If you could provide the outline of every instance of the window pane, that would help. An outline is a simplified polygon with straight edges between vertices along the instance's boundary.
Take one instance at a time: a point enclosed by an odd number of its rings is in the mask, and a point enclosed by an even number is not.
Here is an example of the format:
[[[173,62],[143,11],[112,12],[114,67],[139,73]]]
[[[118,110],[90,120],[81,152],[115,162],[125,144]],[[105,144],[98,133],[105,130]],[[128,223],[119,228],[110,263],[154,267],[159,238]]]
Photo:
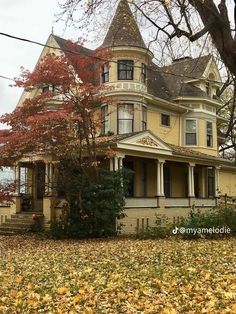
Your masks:
[[[119,130],[119,134],[122,134],[129,133],[133,132],[133,120],[119,120],[119,124],[118,126]]]
[[[196,145],[196,133],[186,133],[186,145]]]
[[[192,133],[196,132],[196,120],[186,120],[186,132],[192,132]]]
[[[133,105],[131,104],[125,104],[123,105],[119,105],[118,112],[118,119],[133,119]]]
[[[134,64],[133,60],[118,60],[118,79],[121,80],[133,80],[133,68]]]
[[[170,116],[166,114],[162,114],[161,117],[161,124],[166,126],[170,126]]]
[[[212,126],[212,122],[207,122],[207,134],[212,134],[213,133]]]

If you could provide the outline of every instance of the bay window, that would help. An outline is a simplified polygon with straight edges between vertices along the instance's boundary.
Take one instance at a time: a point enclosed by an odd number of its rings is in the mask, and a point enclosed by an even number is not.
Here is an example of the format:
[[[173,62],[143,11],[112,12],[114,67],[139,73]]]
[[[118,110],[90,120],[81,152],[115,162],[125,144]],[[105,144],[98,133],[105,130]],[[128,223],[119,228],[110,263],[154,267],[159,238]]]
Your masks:
[[[197,145],[197,120],[193,119],[186,119],[185,122],[185,145]]]
[[[133,104],[122,104],[118,105],[117,125],[118,129],[118,134],[132,133],[133,132],[134,116],[134,111]]]
[[[118,80],[133,80],[133,76],[134,62],[133,60],[118,60],[118,65],[117,63],[118,69]]]

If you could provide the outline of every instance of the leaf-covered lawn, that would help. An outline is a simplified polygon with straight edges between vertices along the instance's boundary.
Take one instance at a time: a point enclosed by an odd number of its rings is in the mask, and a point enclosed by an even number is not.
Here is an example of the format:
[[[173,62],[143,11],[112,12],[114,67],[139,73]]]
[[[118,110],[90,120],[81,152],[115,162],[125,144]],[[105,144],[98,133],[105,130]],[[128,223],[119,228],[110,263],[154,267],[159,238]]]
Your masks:
[[[26,236],[0,236],[0,313],[36,313],[109,313],[182,313],[236,313],[236,239],[213,241],[151,240],[138,240],[128,239],[77,241],[55,241]]]

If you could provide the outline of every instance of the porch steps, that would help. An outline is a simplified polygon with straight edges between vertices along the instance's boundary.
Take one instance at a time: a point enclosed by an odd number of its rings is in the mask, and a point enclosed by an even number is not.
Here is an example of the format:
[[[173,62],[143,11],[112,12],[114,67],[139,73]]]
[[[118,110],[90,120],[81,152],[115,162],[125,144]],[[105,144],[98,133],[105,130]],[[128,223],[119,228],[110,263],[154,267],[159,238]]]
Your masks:
[[[7,219],[4,223],[0,225],[0,235],[6,235],[23,234],[32,231],[32,226],[33,226],[35,222],[32,218],[32,213],[36,213],[37,217],[41,220],[43,219],[43,214],[41,213],[31,212],[23,212],[11,215],[11,218]]]

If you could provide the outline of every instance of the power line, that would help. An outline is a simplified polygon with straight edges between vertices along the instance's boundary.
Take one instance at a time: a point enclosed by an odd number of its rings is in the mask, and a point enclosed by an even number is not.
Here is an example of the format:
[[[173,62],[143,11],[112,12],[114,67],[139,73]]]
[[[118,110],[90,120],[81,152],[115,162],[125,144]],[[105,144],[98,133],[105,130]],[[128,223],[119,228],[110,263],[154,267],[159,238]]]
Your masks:
[[[106,62],[110,62],[118,64],[118,61],[117,61],[110,59],[104,59],[104,58],[88,54],[87,55],[84,51],[83,53],[69,49],[61,48],[62,47],[57,47],[41,43],[37,41],[32,40],[1,32],[0,31],[0,35],[3,36],[13,39],[41,46],[69,53],[79,55],[83,55],[102,61]],[[173,76],[178,77],[192,79],[200,79],[200,77],[192,76],[184,74],[179,74],[167,71],[162,70],[161,68],[157,69],[153,69],[153,67],[147,65],[147,69],[151,71]],[[214,80],[206,79],[206,81],[217,83],[221,83],[221,82]],[[141,66],[133,65],[133,68],[137,68],[141,69],[142,67]],[[12,79],[2,76],[0,76],[2,78],[9,79],[14,81],[14,79]]]
[[[16,81],[12,78],[10,78],[3,75],[0,75],[0,78],[7,80],[14,81]]]

